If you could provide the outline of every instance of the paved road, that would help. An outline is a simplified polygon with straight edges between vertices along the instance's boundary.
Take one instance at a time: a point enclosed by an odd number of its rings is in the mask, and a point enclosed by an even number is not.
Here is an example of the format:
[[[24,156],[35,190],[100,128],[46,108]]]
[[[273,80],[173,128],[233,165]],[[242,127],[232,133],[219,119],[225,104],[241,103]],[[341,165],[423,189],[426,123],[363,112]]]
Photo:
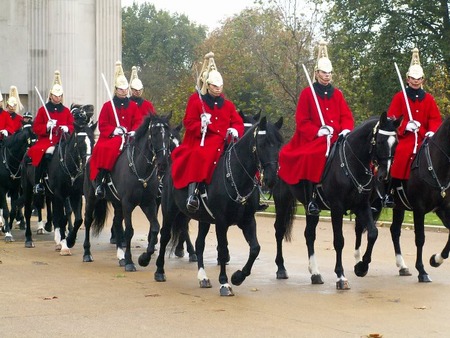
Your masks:
[[[16,242],[7,244],[0,235],[0,280],[2,290],[0,300],[0,337],[134,337],[138,336],[171,337],[362,337],[380,335],[387,337],[447,337],[450,331],[448,316],[450,300],[450,267],[448,262],[438,269],[427,267],[433,282],[419,285],[414,267],[415,251],[412,229],[403,231],[404,257],[413,273],[412,277],[398,277],[388,228],[379,227],[379,236],[368,275],[361,279],[353,274],[353,228],[351,222],[345,225],[346,246],[344,250],[344,263],[352,290],[340,291],[335,290],[334,259],[330,224],[324,220],[318,225],[317,256],[325,281],[324,285],[311,285],[307,268],[306,249],[303,237],[304,221],[295,221],[293,242],[285,244],[285,257],[290,279],[280,281],[275,279],[273,218],[258,217],[258,233],[262,249],[251,276],[240,286],[234,288],[236,297],[219,297],[214,234],[208,235],[205,265],[214,287],[210,289],[200,289],[197,284],[195,263],[189,263],[187,258],[168,257],[166,267],[167,283],[156,283],[153,278],[155,259],[145,268],[139,267],[136,273],[126,273],[117,264],[114,247],[110,244],[108,231],[93,240],[92,250],[95,261],[91,263],[82,263],[82,233],[70,257],[62,257],[55,252],[51,234],[36,236],[36,248],[24,249],[22,231],[14,230]],[[229,230],[231,261],[229,267],[230,274],[243,265],[247,257],[248,247],[238,229],[234,227]],[[144,249],[147,226],[139,210],[134,214],[135,236],[132,243],[135,260]],[[428,231],[425,249],[425,258],[441,249],[448,234]],[[196,224],[192,223],[191,233],[196,233]]]

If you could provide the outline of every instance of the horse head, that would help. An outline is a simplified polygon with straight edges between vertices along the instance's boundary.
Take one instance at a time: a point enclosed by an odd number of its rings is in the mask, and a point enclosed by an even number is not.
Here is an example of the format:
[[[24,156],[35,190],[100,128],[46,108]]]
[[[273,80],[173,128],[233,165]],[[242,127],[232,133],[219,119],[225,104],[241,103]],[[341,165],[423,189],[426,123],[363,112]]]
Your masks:
[[[281,116],[275,124],[269,122],[266,117],[262,117],[259,123],[259,129],[257,135],[257,151],[260,164],[260,175],[261,175],[263,184],[270,189],[273,187],[277,179],[278,165],[278,158],[279,152],[283,143],[283,138],[280,132],[283,123],[283,119]]]
[[[81,129],[86,125],[93,125],[92,118],[94,114],[94,106],[90,104],[84,105],[76,104],[72,104],[70,108],[70,110],[74,118],[74,124],[75,128],[79,127]]]
[[[373,130],[371,143],[372,147],[372,161],[376,168],[378,181],[385,181],[389,178],[389,174],[393,159],[395,150],[398,143],[397,130],[402,121],[403,117],[396,119],[391,119],[387,117],[387,113],[383,112]]]

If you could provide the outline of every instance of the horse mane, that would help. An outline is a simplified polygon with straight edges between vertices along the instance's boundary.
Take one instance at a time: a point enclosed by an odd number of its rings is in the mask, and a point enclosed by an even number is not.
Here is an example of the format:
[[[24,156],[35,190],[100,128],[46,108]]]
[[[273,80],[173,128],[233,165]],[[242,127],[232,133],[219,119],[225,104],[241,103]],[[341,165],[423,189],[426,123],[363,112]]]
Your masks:
[[[155,116],[149,115],[147,116],[146,116],[141,124],[135,132],[134,141],[135,142],[139,140],[143,137],[144,137],[148,130],[150,123]]]

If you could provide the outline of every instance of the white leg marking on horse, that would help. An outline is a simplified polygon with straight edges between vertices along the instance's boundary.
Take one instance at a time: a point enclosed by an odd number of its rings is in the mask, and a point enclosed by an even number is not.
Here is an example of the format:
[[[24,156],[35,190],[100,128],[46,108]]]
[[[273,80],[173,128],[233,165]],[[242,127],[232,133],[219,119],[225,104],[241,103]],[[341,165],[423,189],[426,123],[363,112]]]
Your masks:
[[[361,252],[360,248],[359,248],[355,250],[354,255],[354,256],[356,263],[361,262]]]
[[[197,276],[200,281],[208,279],[208,278],[204,269],[205,268],[201,268],[198,270],[198,274]]]
[[[54,234],[54,238],[55,242],[57,245],[61,243],[61,237],[60,228],[55,228]]]
[[[397,254],[396,257],[396,266],[400,268],[401,269],[407,269],[407,265],[406,265],[402,256],[403,255]]]
[[[12,234],[10,232],[6,232],[8,233],[5,233],[5,241],[10,242],[14,242],[14,240]]]
[[[71,254],[70,250],[67,245],[66,240],[67,239],[65,239],[60,242],[61,246],[60,255],[63,256],[71,256]]]
[[[309,259],[309,268],[308,266],[309,272],[313,275],[319,275],[320,273],[318,265],[316,260],[315,255],[311,255]]]
[[[39,234],[45,234],[46,232],[45,228],[44,227],[44,222],[42,221],[38,221],[37,226],[38,224],[38,227],[36,233]]]
[[[118,260],[121,260],[125,258],[125,254],[123,250],[124,249],[118,248],[117,251],[117,256]]]
[[[442,254],[437,254],[436,253],[435,258],[436,263],[441,264],[445,261],[444,260],[441,255]]]

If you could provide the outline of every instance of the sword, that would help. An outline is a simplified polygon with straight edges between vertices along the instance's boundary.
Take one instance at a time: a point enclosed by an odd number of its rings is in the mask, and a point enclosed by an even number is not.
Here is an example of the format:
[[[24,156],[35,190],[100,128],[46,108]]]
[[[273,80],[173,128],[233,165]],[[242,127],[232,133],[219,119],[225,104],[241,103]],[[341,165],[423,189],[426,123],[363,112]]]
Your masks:
[[[37,87],[35,85],[35,91],[36,91],[39,98],[43,106],[47,116],[48,120],[52,120],[49,113],[47,109],[44,101]],[[53,123],[52,126],[50,129],[49,139],[51,142],[52,138],[52,135]]]
[[[200,115],[201,119],[201,130],[202,138],[201,136],[200,146],[203,147],[207,130],[208,123],[207,123],[206,119],[203,118],[207,113],[205,109],[203,100],[202,99],[200,90],[198,86],[198,84],[196,84],[195,88],[201,103],[203,113]],[[197,80],[199,76],[198,75],[197,67],[195,65],[195,67],[197,78]]]

